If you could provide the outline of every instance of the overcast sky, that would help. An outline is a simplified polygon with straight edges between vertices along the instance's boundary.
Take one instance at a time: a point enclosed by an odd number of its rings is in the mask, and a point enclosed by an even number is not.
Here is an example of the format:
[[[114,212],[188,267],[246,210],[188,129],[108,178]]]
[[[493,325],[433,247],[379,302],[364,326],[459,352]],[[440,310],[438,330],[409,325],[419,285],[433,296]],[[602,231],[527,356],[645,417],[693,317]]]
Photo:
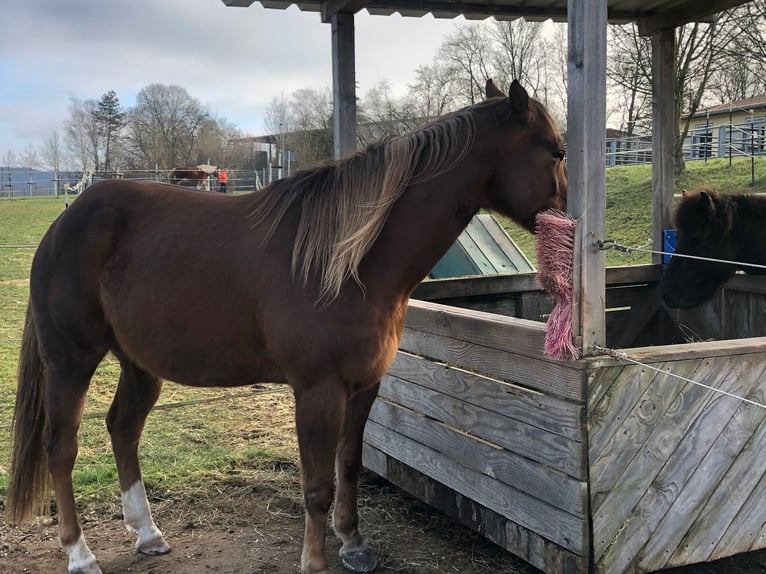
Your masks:
[[[330,24],[323,24],[318,13],[300,11],[294,6],[285,11],[264,8],[257,2],[248,8],[231,8],[216,0],[2,0],[0,40],[0,164],[10,149],[17,155],[30,145],[37,148],[56,130],[61,131],[71,97],[97,100],[110,89],[115,91],[123,107],[134,106],[136,92],[152,83],[180,85],[218,116],[227,119],[251,136],[264,133],[263,112],[276,95],[290,96],[295,89],[331,87]],[[386,79],[397,93],[404,92],[418,66],[431,63],[445,35],[452,31],[459,20],[370,16],[364,11],[355,17],[357,83],[360,97],[378,81]]]

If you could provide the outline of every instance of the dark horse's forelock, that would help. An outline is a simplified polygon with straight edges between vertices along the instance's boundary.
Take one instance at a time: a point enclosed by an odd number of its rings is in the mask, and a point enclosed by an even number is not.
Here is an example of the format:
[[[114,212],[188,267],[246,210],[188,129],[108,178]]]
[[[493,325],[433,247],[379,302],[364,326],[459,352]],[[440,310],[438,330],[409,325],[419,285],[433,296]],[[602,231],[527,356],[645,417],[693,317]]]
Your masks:
[[[498,103],[487,101],[442,117],[409,134],[371,145],[365,150],[339,161],[326,163],[275,183],[261,191],[262,198],[251,214],[256,224],[272,220],[266,240],[271,237],[288,210],[296,208],[300,210],[299,222],[293,248],[292,264],[293,274],[305,283],[314,269],[321,274],[318,302],[327,304],[337,297],[345,281],[351,277],[364,289],[358,274],[359,264],[379,235],[393,206],[409,185],[431,179],[455,167],[474,146],[475,113]]]

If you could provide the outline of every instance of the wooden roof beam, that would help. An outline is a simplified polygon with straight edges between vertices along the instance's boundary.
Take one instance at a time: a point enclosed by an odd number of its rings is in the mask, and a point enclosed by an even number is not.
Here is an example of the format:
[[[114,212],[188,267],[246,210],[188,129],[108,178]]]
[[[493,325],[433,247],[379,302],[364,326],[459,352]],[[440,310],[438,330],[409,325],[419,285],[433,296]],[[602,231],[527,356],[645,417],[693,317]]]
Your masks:
[[[332,16],[339,13],[347,13],[354,14],[363,8],[368,4],[368,0],[323,0],[320,7],[322,21],[329,24],[332,20]]]
[[[652,34],[661,30],[681,26],[693,21],[713,21],[714,14],[746,3],[750,0],[698,0],[694,3],[689,3],[666,10],[650,16],[639,18],[637,22],[639,33],[644,36]]]

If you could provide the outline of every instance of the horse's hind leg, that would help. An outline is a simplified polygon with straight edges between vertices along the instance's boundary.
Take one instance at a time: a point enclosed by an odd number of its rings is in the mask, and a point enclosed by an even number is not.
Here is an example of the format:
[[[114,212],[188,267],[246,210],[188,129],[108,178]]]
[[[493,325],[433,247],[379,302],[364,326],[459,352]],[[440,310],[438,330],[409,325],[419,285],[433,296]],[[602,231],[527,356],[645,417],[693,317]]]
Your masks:
[[[345,392],[337,381],[328,381],[315,384],[310,389],[295,389],[296,411],[296,425],[300,454],[303,491],[306,516],[304,542],[301,560],[301,574],[329,574],[325,548],[325,538],[328,512],[332,503],[334,491],[334,461],[337,444],[343,422],[346,399]]]
[[[377,567],[377,560],[360,534],[358,527],[358,481],[362,463],[362,443],[364,428],[372,405],[377,395],[379,384],[352,395],[348,400],[344,425],[336,457],[337,494],[333,515],[333,524],[335,532],[343,544],[339,552],[342,562],[346,568],[354,572],[371,572]]]
[[[93,373],[101,360],[103,353],[79,351],[67,358],[65,369],[59,364],[49,366],[46,391],[47,417],[45,436],[48,465],[56,496],[59,536],[62,547],[69,556],[69,572],[73,574],[101,574],[96,558],[86,544],[77,513],[73,489],[72,472],[78,450],[77,434],[82,418],[85,396]]]
[[[107,427],[110,434],[117,467],[123,507],[124,520],[128,529],[137,533],[136,549],[142,553],[151,555],[164,554],[170,551],[170,547],[153,521],[145,491],[138,458],[138,446],[147,415],[158,399],[162,384],[160,380],[122,357],[121,359],[122,370],[118,387],[107,417]]]

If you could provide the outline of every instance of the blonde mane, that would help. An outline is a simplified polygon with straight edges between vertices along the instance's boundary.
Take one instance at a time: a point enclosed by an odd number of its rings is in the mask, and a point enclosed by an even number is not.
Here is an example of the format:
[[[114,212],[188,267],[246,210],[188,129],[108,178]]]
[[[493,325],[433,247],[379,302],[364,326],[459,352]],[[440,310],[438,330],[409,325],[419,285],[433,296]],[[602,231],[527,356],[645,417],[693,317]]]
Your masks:
[[[301,211],[292,254],[292,273],[306,284],[313,270],[320,274],[319,304],[328,304],[336,298],[346,280],[352,278],[364,289],[358,272],[359,264],[379,236],[392,208],[408,186],[429,180],[455,167],[473,147],[475,135],[475,114],[478,108],[486,108],[491,102],[487,101],[442,117],[409,134],[370,146],[366,150],[336,162],[331,162],[279,181],[260,192],[261,198],[251,214],[256,224],[272,221],[266,240],[271,237],[289,208],[296,204]]]

